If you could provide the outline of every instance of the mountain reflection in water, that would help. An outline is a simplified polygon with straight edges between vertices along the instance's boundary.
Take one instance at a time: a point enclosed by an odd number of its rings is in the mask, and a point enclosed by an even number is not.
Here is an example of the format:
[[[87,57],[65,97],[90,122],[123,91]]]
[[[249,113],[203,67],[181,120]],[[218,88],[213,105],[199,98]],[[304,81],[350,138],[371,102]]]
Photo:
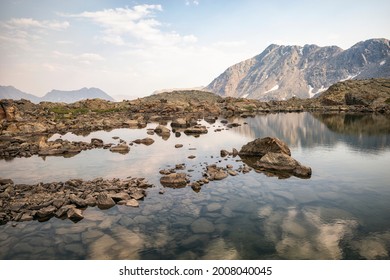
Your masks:
[[[0,177],[8,177],[19,183],[59,181],[75,177],[88,179],[100,176],[109,177],[144,176],[157,187],[148,190],[148,195],[138,209],[119,205],[105,211],[89,207],[84,212],[85,218],[76,224],[68,220],[53,219],[43,223],[35,221],[4,225],[0,227],[0,259],[390,259],[390,253],[390,162],[389,117],[372,115],[288,113],[261,115],[251,118],[228,119],[243,125],[229,129],[218,120],[215,124],[206,124],[209,132],[197,138],[183,134],[178,138],[173,135],[165,141],[156,135],[151,136],[155,141],[151,146],[133,145],[127,155],[115,154],[105,150],[85,151],[71,158],[51,157],[44,159],[37,157],[0,161]],[[221,149],[238,148],[257,137],[278,137],[289,145],[293,157],[314,170],[311,179],[305,180],[292,177],[283,181],[254,171],[204,185],[199,193],[194,193],[190,187],[179,189],[165,189],[165,194],[160,194],[159,170],[181,163],[185,163],[186,171],[194,181],[201,176],[206,164],[215,163],[219,166],[233,165],[235,169],[243,163],[236,158],[222,158],[218,155]],[[94,132],[86,137],[67,134],[61,138],[87,141],[93,137],[102,138],[105,143],[116,142],[111,137],[118,136],[128,142],[147,136],[146,128]],[[177,143],[184,144],[182,149],[173,148]],[[147,128],[153,128],[157,124],[149,124]],[[188,159],[188,155],[195,155],[195,159]]]

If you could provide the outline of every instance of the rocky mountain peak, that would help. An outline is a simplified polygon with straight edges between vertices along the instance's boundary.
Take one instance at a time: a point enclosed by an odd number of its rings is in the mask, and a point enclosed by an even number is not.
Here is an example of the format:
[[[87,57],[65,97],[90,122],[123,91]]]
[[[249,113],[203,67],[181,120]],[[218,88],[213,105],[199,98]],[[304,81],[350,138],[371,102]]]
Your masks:
[[[386,77],[390,77],[390,64],[389,60],[390,52],[389,39],[370,39],[356,44],[345,51],[337,46],[328,46],[322,47],[312,44],[307,44],[303,46],[288,46],[272,44],[266,48],[263,52],[256,56],[231,66],[223,73],[209,84],[205,89],[223,96],[228,96],[261,99],[261,100],[286,99],[293,97],[308,98],[323,91],[336,82],[351,79]]]

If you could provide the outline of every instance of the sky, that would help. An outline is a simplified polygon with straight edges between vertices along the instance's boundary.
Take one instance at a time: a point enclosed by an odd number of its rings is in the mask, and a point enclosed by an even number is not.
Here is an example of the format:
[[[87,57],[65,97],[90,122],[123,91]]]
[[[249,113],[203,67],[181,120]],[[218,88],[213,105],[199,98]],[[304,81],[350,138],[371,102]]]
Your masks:
[[[390,0],[361,1],[357,0],[279,0],[270,1],[252,0],[160,0],[148,1],[102,0],[0,0],[0,85],[6,86],[11,85],[27,93],[42,96],[53,89],[64,90],[73,90],[85,87],[97,87],[119,100],[151,95],[155,90],[206,86],[231,65],[259,54],[270,44],[295,45],[315,44],[321,46],[336,45],[346,50],[357,42],[373,38],[390,38]]]

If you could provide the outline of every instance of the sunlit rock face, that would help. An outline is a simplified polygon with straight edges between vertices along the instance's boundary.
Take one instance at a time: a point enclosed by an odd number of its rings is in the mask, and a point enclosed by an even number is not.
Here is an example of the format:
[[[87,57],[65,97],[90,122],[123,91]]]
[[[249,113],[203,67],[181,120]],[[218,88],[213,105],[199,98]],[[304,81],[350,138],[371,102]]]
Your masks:
[[[351,79],[358,79],[384,77],[390,77],[390,52],[389,39],[373,39],[360,42],[345,51],[337,46],[330,46],[320,47],[316,45],[292,46],[281,46],[273,44],[268,47],[260,54],[254,57],[236,64],[230,67],[208,85],[205,89],[223,96],[227,96],[269,100],[275,99],[279,100],[288,99],[294,96],[302,98],[308,98],[320,93],[336,82]]]

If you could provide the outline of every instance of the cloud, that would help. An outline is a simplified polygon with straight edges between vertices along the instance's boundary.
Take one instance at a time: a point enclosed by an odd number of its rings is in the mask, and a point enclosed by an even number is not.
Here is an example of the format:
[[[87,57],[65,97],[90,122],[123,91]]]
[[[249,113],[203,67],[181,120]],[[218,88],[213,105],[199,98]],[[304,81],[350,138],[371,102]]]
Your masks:
[[[194,43],[198,39],[193,35],[188,35],[182,36],[174,31],[168,32],[162,30],[165,25],[156,19],[156,13],[164,11],[161,5],[144,5],[138,5],[131,8],[128,7],[124,8],[106,9],[99,11],[92,12],[86,11],[79,14],[67,15],[62,16],[84,19],[91,21],[103,28],[102,33],[99,37],[102,42],[120,46],[128,45],[142,47],[149,46],[163,46],[179,44]]]
[[[195,0],[191,1],[190,0],[186,0],[186,5],[189,6],[192,4],[193,5],[198,6],[200,4],[199,1]]]
[[[46,20],[40,21],[30,18],[13,18],[9,20],[1,23],[1,26],[5,28],[10,30],[21,29],[36,29],[57,30],[63,30],[67,29],[70,25],[68,21],[50,21]]]
[[[68,21],[46,20],[39,21],[35,19],[29,18],[12,18],[12,19],[5,21],[0,22],[0,41],[5,43],[9,43],[13,45],[13,47],[30,48],[31,46],[31,42],[38,42],[42,40],[42,36],[46,34],[50,31],[62,31],[67,29],[70,25]]]
[[[94,53],[84,53],[77,55],[69,53],[66,53],[58,51],[53,51],[52,54],[55,57],[60,58],[64,58],[73,60],[81,63],[88,64],[92,64],[93,62],[104,61],[105,59],[101,55]]]

